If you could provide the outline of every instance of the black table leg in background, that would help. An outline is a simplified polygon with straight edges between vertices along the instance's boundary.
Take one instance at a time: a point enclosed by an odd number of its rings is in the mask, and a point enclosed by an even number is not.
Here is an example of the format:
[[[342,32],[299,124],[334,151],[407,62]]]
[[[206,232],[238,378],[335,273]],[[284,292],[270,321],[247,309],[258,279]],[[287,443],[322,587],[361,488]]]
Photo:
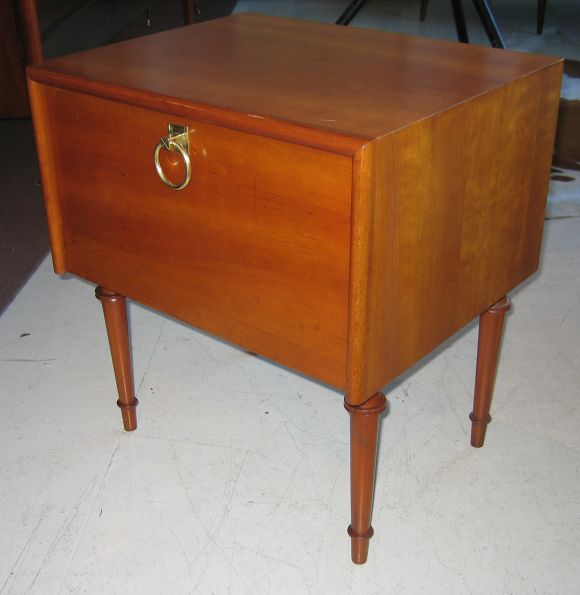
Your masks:
[[[505,48],[505,44],[488,1],[489,0],[473,0],[473,3],[492,46],[498,48]],[[466,23],[463,9],[462,0],[451,0],[452,6],[458,38],[460,42],[469,43]],[[363,7],[367,0],[352,0],[335,23],[339,25],[348,25]],[[426,11],[428,0],[422,0],[421,9],[421,21]]]
[[[537,21],[537,34],[540,35],[543,31],[545,15],[547,0],[538,0]]]
[[[348,25],[351,21],[361,9],[367,0],[353,0],[347,7],[343,12],[338,19],[335,24],[340,25]]]
[[[462,0],[451,0],[451,2],[458,40],[463,43],[469,43],[469,41],[467,29],[463,7]]]
[[[473,0],[473,3],[478,13],[480,19],[492,46],[498,48],[505,49],[505,44],[502,37],[488,2],[488,0]]]

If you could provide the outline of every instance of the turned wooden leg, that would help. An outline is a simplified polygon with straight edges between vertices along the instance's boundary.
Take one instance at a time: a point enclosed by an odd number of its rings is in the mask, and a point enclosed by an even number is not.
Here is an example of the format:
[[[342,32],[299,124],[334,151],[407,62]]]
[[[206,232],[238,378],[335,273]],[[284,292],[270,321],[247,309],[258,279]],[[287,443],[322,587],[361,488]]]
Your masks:
[[[137,428],[136,410],[137,400],[134,394],[133,376],[129,342],[126,302],[125,297],[99,286],[95,291],[95,295],[102,303],[108,337],[112,358],[119,399],[116,404],[121,408],[124,430],[133,431]]]
[[[511,309],[511,303],[509,298],[505,297],[480,315],[476,374],[473,410],[469,417],[472,422],[471,439],[471,445],[478,448],[483,447],[487,425],[491,420],[490,411],[503,326],[505,314]]]
[[[348,529],[348,533],[351,538],[351,553],[352,561],[357,564],[364,564],[367,559],[369,541],[373,534],[371,523],[372,505],[374,488],[378,430],[380,415],[385,409],[387,401],[383,393],[377,393],[362,405],[355,406],[350,405],[345,396],[345,407],[350,415],[350,453],[351,475],[351,523]]]

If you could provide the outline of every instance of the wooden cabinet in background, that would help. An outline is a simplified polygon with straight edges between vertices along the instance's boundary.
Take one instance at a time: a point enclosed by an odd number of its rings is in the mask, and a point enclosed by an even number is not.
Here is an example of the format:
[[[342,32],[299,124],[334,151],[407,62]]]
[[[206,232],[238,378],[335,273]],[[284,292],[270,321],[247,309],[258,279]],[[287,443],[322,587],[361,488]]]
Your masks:
[[[28,117],[30,113],[26,89],[26,81],[24,67],[24,56],[12,0],[0,0],[0,118],[13,118]]]

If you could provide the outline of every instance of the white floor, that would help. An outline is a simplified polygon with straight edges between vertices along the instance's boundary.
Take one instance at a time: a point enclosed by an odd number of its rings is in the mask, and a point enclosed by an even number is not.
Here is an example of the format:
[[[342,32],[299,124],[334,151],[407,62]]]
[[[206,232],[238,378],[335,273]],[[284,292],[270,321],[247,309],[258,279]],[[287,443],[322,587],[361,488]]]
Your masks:
[[[0,320],[0,593],[206,594],[469,593],[580,593],[579,537],[580,533],[580,218],[548,221],[541,273],[513,295],[515,307],[508,320],[487,445],[478,451],[467,445],[476,338],[475,325],[387,391],[392,408],[382,424],[371,550],[368,563],[358,568],[349,559],[348,417],[342,406],[342,395],[140,307],[131,307],[136,381],[139,400],[139,429],[133,433],[122,432],[101,311],[91,286],[74,278],[58,279],[46,260]]]

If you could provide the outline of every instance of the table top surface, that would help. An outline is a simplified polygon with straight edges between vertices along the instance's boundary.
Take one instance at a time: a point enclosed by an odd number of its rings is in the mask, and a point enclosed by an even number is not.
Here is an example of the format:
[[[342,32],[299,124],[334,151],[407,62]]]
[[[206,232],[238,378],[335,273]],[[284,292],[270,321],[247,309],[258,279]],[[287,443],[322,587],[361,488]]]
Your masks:
[[[33,80],[113,98],[123,91],[127,101],[158,108],[161,97],[167,106],[196,109],[202,118],[208,109],[214,115],[209,119],[219,122],[220,116],[236,114],[260,131],[276,121],[360,139],[377,138],[558,62],[556,58],[389,33],[253,14],[242,14],[112,45],[48,61],[28,69]]]

